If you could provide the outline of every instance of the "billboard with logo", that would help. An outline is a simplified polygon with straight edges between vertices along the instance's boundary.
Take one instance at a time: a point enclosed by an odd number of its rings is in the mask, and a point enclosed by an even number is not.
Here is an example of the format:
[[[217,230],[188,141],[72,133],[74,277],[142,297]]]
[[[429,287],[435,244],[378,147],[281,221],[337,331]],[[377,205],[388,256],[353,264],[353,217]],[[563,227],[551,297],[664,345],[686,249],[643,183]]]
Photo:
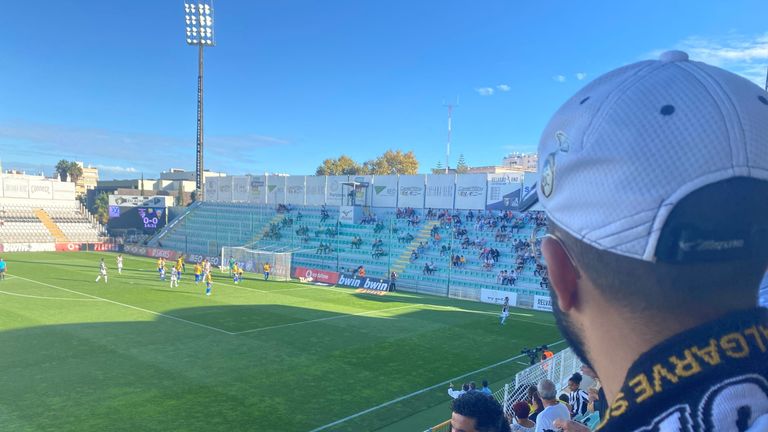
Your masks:
[[[316,282],[323,283],[330,285],[335,285],[339,279],[339,273],[335,272],[304,267],[299,266],[294,268],[293,276],[296,278],[302,278],[311,279]]]
[[[151,197],[128,195],[108,195],[109,206],[126,207],[137,207],[141,206],[152,207],[168,207],[173,205],[174,197],[168,196],[149,196]]]
[[[306,176],[306,205],[310,205],[317,206],[325,204],[326,190],[326,177],[322,176]]]
[[[405,175],[399,176],[398,185],[398,207],[410,207],[420,209],[424,208],[424,199],[425,177],[424,175]]]
[[[534,295],[533,309],[541,311],[552,311],[552,299],[548,296]]]
[[[356,202],[358,205],[371,206],[372,200],[372,195],[373,189],[372,185],[373,181],[373,176],[369,175],[359,175],[357,176],[350,176],[348,181],[353,182],[360,183],[362,187],[356,188]],[[366,199],[365,192],[367,189],[367,201]]]
[[[517,302],[517,294],[513,292],[481,288],[480,297],[480,301],[485,303],[489,303],[503,305],[506,297],[510,298],[508,304],[514,307]]]
[[[523,187],[521,194],[522,195],[520,207],[522,210],[526,210],[535,204],[538,200],[537,190],[538,184],[538,177],[537,173],[528,173],[525,177]]]
[[[232,176],[232,189],[233,187],[232,195],[233,201],[238,202],[248,202],[249,200],[250,176]]]
[[[52,182],[48,180],[29,180],[29,197],[35,199],[40,199],[49,200],[53,198],[53,193]]]
[[[232,185],[233,177],[228,176],[219,178],[218,187],[218,201],[223,202],[233,202],[233,189]]]
[[[255,204],[266,204],[267,190],[266,176],[250,176],[249,202]]]
[[[325,203],[329,205],[336,206],[342,205],[342,183],[348,181],[348,176],[327,176],[327,190],[326,199]]]
[[[372,207],[387,207],[392,208],[397,207],[398,193],[398,176],[390,175],[378,176],[378,175],[373,178],[373,184],[369,191],[372,201]]]
[[[523,173],[506,173],[502,174],[487,174],[487,185],[488,189],[486,203],[486,210],[517,210],[519,206],[523,184]]]
[[[218,191],[219,177],[209,177],[205,179],[204,188],[204,197],[206,201],[214,202],[218,202]]]
[[[427,208],[448,209],[453,208],[456,182],[456,174],[432,174],[426,176],[426,183],[425,206]]]
[[[305,176],[290,176],[286,178],[286,203],[293,205],[305,205]]]
[[[267,177],[267,203],[276,205],[278,204],[286,204],[286,176],[271,175]]]
[[[455,209],[484,209],[486,204],[487,174],[464,174],[457,177],[455,204]]]

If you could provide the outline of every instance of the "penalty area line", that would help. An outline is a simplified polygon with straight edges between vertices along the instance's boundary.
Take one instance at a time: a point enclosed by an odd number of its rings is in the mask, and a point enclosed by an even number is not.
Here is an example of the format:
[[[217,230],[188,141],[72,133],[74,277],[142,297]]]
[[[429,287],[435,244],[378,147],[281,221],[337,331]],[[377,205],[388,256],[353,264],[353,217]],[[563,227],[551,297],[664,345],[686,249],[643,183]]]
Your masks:
[[[424,305],[418,304],[412,304],[410,305],[385,309],[381,309],[357,313],[340,315],[335,316],[297,322],[265,327],[257,328],[233,333],[236,334],[240,334],[257,332],[262,331],[293,326],[337,319],[347,318],[357,316],[362,316],[395,310],[415,307]]]
[[[235,333],[214,327],[173,316],[130,305],[112,300],[81,292],[30,279],[19,276],[14,276],[17,278],[41,285],[46,286],[68,292],[73,293],[114,304],[154,315],[182,322],[199,327],[205,328],[222,333],[230,335],[234,335]]]
[[[491,365],[439,383],[434,385],[411,393],[373,407],[364,410],[357,413],[330,423],[311,430],[310,432],[318,432],[343,423],[350,420],[385,407],[445,385],[449,383],[492,368],[522,358],[526,354],[521,354],[501,361]],[[564,342],[564,340],[560,340],[556,342],[548,344],[550,346],[554,346]]]

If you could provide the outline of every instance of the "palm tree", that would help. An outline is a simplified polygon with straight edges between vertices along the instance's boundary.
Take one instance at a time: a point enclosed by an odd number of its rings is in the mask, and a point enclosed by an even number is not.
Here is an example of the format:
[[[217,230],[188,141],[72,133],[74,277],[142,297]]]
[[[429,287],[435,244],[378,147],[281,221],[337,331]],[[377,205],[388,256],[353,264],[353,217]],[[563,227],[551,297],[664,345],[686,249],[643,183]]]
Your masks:
[[[67,172],[71,181],[75,183],[82,177],[83,173],[82,167],[78,163],[73,161],[74,162],[70,162],[68,167]]]
[[[106,224],[109,219],[109,200],[108,196],[106,192],[103,192],[96,197],[93,210],[96,216],[101,223]]]
[[[55,169],[55,170],[58,174],[62,182],[66,182],[67,180],[70,164],[70,162],[66,160],[62,159],[56,164]]]

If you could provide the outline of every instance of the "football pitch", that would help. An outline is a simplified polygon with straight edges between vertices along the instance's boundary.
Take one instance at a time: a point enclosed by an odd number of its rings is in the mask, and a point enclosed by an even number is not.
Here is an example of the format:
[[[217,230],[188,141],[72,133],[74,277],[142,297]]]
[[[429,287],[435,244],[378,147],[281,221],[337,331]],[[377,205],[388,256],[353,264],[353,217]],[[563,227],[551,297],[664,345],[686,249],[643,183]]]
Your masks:
[[[195,285],[189,264],[177,289],[159,280],[154,260],[124,255],[123,275],[117,273],[114,253],[2,253],[10,268],[6,280],[0,283],[0,430],[18,432],[81,431],[421,431],[450,417],[446,382],[491,381],[494,392],[525,365],[520,349],[561,340],[550,313],[513,309],[505,326],[498,325],[499,306],[407,293],[391,293],[385,296],[360,294],[351,289],[286,282],[263,282],[260,275],[250,274],[238,286],[216,268],[212,295],[206,298],[203,284]],[[95,282],[102,256],[109,267],[109,283]]]

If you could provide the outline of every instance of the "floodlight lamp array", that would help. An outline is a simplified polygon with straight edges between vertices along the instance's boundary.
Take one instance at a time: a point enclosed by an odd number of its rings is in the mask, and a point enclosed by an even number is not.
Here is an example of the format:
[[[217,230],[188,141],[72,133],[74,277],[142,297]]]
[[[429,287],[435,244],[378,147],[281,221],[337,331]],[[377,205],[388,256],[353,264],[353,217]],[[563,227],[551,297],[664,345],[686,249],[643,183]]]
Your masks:
[[[213,9],[211,5],[206,3],[185,3],[184,6],[185,11],[186,37],[187,44],[192,45],[214,46],[213,23]]]

